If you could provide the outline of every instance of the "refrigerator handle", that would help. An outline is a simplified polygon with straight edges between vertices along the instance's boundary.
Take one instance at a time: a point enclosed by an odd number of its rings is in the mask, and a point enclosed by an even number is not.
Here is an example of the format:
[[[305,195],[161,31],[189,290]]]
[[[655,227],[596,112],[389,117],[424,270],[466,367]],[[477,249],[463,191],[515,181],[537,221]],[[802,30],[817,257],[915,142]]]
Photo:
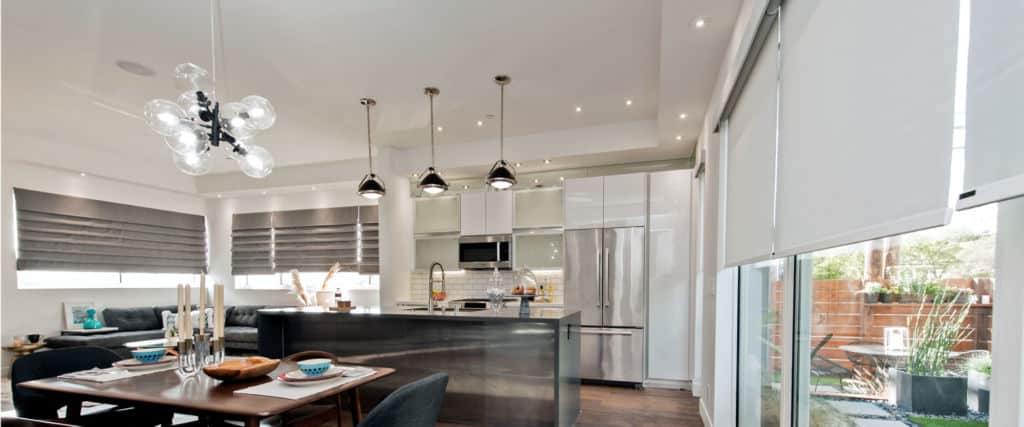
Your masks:
[[[595,307],[601,309],[603,304],[605,295],[604,290],[605,275],[604,273],[606,266],[603,259],[599,260],[602,264],[599,265],[600,277],[600,283],[598,284],[599,290],[599,298]],[[603,312],[602,314],[602,322],[603,320]]]
[[[610,248],[604,246],[603,267],[602,299],[604,303],[604,307],[606,308],[610,307],[611,295],[607,288],[608,288],[610,279],[608,276],[609,274]]]

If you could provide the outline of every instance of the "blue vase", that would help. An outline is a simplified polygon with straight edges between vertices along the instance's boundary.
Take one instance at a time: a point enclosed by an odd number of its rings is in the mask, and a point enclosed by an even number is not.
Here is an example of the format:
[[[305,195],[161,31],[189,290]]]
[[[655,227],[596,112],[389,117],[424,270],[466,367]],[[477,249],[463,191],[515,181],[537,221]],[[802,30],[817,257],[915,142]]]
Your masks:
[[[83,323],[83,329],[99,329],[103,327],[102,323],[97,319],[95,318],[96,310],[91,308],[86,311],[88,317]]]

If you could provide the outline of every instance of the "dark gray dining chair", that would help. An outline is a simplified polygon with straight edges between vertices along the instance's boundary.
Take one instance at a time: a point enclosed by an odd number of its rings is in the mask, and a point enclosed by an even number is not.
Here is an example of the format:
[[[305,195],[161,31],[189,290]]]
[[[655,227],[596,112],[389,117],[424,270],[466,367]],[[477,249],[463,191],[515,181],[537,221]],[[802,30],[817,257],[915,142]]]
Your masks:
[[[359,425],[359,427],[432,427],[436,425],[449,378],[448,374],[438,373],[400,387],[389,395],[368,414]]]
[[[43,420],[57,420],[58,409],[70,403],[65,400],[55,398],[55,396],[16,386],[22,382],[54,377],[67,373],[96,368],[106,368],[122,358],[109,349],[90,346],[82,346],[35,352],[17,359],[13,363],[11,372],[12,388],[12,400],[19,417]],[[136,411],[131,408],[118,408],[112,410],[82,416],[78,423],[85,425],[116,425],[114,423],[128,423],[132,425],[170,425],[173,413],[160,411]]]

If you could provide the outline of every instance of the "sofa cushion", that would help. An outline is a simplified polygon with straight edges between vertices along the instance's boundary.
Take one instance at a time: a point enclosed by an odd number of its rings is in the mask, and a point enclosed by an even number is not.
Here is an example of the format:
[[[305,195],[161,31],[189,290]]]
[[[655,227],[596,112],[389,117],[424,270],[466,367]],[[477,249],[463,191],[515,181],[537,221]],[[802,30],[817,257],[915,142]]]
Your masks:
[[[162,323],[158,315],[154,312],[153,307],[142,307],[138,308],[108,308],[103,311],[103,318],[105,326],[118,327],[120,332],[150,330],[158,330],[162,329]]]
[[[169,311],[172,313],[177,313],[177,305],[166,305],[164,306],[159,306],[153,307],[153,311],[155,315],[159,318],[161,318],[161,313],[164,311]],[[197,305],[193,304],[191,307],[191,311],[197,310]]]
[[[226,342],[237,342],[256,343],[258,340],[258,330],[252,327],[236,326],[228,326],[224,328],[224,337]]]
[[[225,327],[232,326],[256,327],[258,311],[266,307],[262,305],[238,305],[226,308]]]
[[[84,346],[88,345],[109,348],[115,348],[122,347],[127,342],[161,338],[165,335],[162,330],[151,330],[118,332],[90,335],[67,335],[50,337],[46,338],[46,343],[48,347],[55,348]]]

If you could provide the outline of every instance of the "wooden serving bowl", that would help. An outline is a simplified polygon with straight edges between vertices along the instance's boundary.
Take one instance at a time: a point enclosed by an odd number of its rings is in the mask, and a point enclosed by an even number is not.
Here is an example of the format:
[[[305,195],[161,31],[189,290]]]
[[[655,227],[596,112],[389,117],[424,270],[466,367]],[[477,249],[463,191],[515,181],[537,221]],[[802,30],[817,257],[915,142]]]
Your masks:
[[[280,362],[278,359],[270,359],[258,356],[227,360],[217,365],[207,366],[203,368],[204,373],[209,377],[224,381],[239,381],[254,378],[268,374],[277,368]]]

